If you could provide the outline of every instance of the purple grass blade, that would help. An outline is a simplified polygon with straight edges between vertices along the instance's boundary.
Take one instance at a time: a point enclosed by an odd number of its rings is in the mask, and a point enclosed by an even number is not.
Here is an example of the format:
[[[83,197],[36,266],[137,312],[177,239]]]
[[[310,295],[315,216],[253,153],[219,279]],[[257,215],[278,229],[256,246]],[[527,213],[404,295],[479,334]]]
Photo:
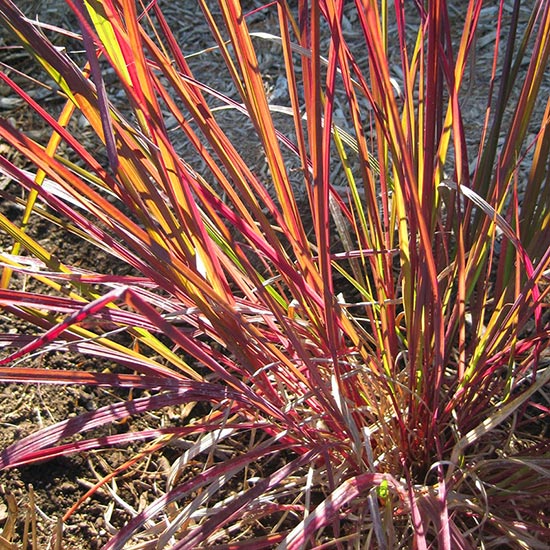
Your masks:
[[[0,470],[23,461],[31,463],[34,459],[34,453],[39,452],[44,448],[55,444],[61,439],[118,420],[155,409],[196,401],[220,401],[231,400],[243,404],[247,403],[243,396],[222,386],[212,384],[186,381],[181,381],[179,389],[155,396],[141,398],[107,406],[58,423],[32,434],[13,444],[0,453]]]

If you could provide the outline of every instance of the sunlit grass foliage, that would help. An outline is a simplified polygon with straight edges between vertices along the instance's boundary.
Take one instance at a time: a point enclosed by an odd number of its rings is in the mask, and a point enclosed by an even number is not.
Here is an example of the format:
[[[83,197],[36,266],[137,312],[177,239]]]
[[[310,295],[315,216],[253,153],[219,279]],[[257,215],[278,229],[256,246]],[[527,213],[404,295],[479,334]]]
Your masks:
[[[0,117],[0,135],[25,161],[25,170],[7,156],[0,157],[0,171],[12,183],[0,196],[25,209],[18,221],[0,213],[0,229],[13,240],[13,250],[3,249],[0,301],[6,317],[39,327],[40,337],[8,331],[2,335],[1,382],[78,384],[146,390],[138,397],[125,399],[42,429],[2,450],[0,467],[10,468],[66,454],[144,440],[142,457],[184,438],[190,447],[174,463],[164,493],[122,528],[104,548],[122,548],[127,541],[158,540],[158,548],[289,548],[545,548],[549,531],[550,458],[542,427],[549,407],[541,396],[550,377],[546,352],[549,334],[547,310],[550,267],[550,195],[548,170],[550,101],[541,88],[550,55],[550,4],[533,1],[527,25],[516,27],[524,2],[501,2],[495,10],[496,33],[486,74],[485,117],[476,136],[465,130],[467,89],[473,77],[479,18],[486,3],[379,1],[278,1],[248,12],[236,1],[200,2],[200,24],[210,31],[208,53],[174,36],[158,1],[138,5],[132,0],[67,0],[76,27],[64,30],[26,17],[11,0],[0,0],[0,20],[9,33],[9,48],[23,47],[66,104],[60,113],[34,99],[35,84],[4,63],[0,77],[3,86],[50,129],[47,143]],[[40,217],[128,266],[129,276],[78,267],[44,246],[25,229]],[[142,412],[199,401],[208,412],[178,427],[165,427],[95,438],[65,439]],[[100,358],[110,370],[55,370],[26,360],[54,349]],[[267,44],[277,54],[288,91],[284,104],[272,102],[257,49]],[[206,461],[198,474],[195,460],[227,440],[243,442],[227,460]],[[222,62],[216,90],[199,62],[214,50]],[[264,13],[279,26],[252,33],[247,21]],[[229,112],[247,128],[246,141],[223,120]],[[246,154],[249,146],[261,148],[262,170]],[[55,44],[58,37],[73,41],[86,56]],[[262,477],[246,478],[257,464],[273,464]],[[17,285],[22,275],[36,282],[28,290]],[[87,139],[73,122],[85,119]]]

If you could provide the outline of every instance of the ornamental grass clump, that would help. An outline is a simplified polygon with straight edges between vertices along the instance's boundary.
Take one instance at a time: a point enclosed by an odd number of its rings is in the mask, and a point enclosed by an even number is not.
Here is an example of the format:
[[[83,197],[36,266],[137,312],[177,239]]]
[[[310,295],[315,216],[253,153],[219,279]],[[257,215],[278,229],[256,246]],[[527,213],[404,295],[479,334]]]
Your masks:
[[[186,444],[170,466],[163,492],[122,527],[103,548],[329,548],[545,548],[549,537],[550,454],[543,427],[547,420],[550,248],[550,101],[542,89],[550,51],[550,2],[457,3],[436,0],[428,3],[325,0],[290,5],[280,0],[247,12],[237,1],[197,2],[210,47],[202,51],[174,35],[158,1],[137,5],[131,0],[67,0],[76,28],[66,29],[26,17],[11,0],[0,0],[0,20],[9,33],[9,48],[22,47],[43,70],[42,77],[65,102],[60,113],[34,98],[34,82],[3,62],[2,86],[50,130],[45,143],[0,117],[0,135],[25,164],[0,156],[0,172],[12,183],[0,195],[25,211],[18,223],[1,213],[0,229],[14,244],[2,250],[0,302],[6,318],[38,327],[38,331],[3,333],[0,381],[23,384],[80,384],[118,389],[112,403],[40,429],[1,451],[0,468],[12,468],[77,452],[142,442],[134,462],[179,441]],[[128,276],[73,265],[31,236],[28,228],[41,217],[127,266]],[[469,90],[477,73],[478,23],[485,10],[494,10],[493,54],[483,70],[487,88],[476,135],[467,130]],[[146,412],[195,402],[199,412],[180,424],[94,437],[92,429]],[[98,369],[55,369],[31,360],[53,350],[98,358]],[[276,56],[284,91],[274,95],[261,63],[263,47]],[[221,68],[212,86],[213,75],[201,70],[201,59],[215,55]],[[83,499],[129,467],[131,460],[93,487]],[[263,166],[254,165],[248,151],[256,147]],[[60,36],[81,49],[55,45]],[[26,288],[17,283],[24,276],[36,283]]]

